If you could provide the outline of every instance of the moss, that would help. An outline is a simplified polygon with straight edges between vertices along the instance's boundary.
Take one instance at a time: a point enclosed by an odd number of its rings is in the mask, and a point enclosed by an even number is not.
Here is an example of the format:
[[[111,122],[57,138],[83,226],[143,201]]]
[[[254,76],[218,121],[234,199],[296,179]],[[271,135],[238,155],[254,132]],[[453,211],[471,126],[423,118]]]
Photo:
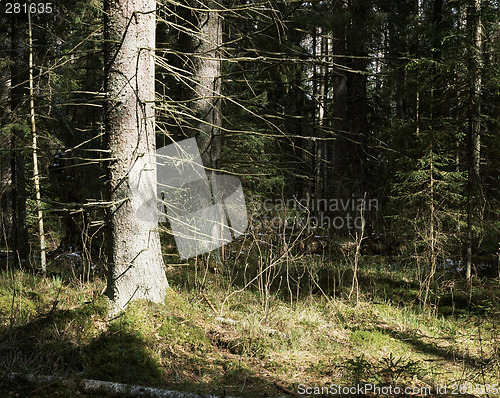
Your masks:
[[[155,385],[162,384],[162,379],[163,373],[158,362],[153,359],[150,352],[148,352],[146,342],[135,332],[126,330],[122,325],[112,325],[107,332],[103,333],[90,344],[86,347],[83,359],[85,370],[85,376],[89,378],[133,384],[143,384]]]
[[[186,298],[179,294],[178,292],[171,288],[166,290],[165,304],[164,308],[167,312],[172,310],[182,312],[187,312],[190,310],[190,306]]]
[[[260,337],[243,337],[234,341],[230,351],[236,354],[243,355],[251,357],[255,357],[261,359],[265,358],[269,352],[273,350],[274,346],[272,339]]]
[[[162,322],[162,323],[158,330],[158,334],[167,341],[180,345],[187,349],[197,352],[205,352],[210,345],[210,342],[204,330],[181,317],[167,316]]]
[[[377,330],[356,330],[351,333],[350,340],[353,343],[363,348],[373,350],[375,354],[379,350],[387,346],[393,345],[394,343],[389,336],[381,331]]]

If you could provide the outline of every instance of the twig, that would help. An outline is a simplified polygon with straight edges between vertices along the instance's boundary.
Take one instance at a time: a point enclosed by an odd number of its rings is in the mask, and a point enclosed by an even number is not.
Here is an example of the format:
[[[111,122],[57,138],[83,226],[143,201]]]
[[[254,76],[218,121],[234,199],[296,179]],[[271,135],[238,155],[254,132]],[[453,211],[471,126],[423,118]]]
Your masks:
[[[217,312],[214,307],[204,293],[202,293],[202,296],[208,304],[211,309],[214,313],[215,314],[217,314]]]

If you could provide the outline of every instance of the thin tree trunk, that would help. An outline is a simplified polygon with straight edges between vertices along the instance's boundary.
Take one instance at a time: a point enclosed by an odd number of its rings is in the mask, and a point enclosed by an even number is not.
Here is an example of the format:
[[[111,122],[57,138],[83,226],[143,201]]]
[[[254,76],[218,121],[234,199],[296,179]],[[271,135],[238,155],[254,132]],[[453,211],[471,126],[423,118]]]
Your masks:
[[[13,233],[13,218],[12,201],[12,177],[11,148],[12,142],[8,134],[0,134],[0,147],[4,151],[0,151],[0,247],[11,248]],[[9,108],[10,77],[9,70],[5,68],[0,71],[1,75],[0,92],[0,102],[8,106],[0,108],[0,119],[2,122],[2,127],[4,127],[3,123],[8,123],[10,107]],[[9,20],[6,14],[0,14],[0,24],[4,28],[0,30],[0,40],[9,44],[9,40],[7,28]]]
[[[317,126],[318,129],[317,138],[324,138],[324,122],[326,102],[326,66],[323,64],[327,50],[327,45],[323,30],[320,27],[318,30],[320,42],[320,55],[319,59],[321,64],[319,68],[319,74],[317,77],[317,98],[315,98],[315,105],[317,108]],[[324,180],[325,159],[326,155],[324,141],[322,140],[315,140],[315,199],[317,200],[323,197],[325,178]]]
[[[44,229],[43,216],[41,205],[40,178],[39,175],[37,149],[37,137],[36,124],[34,100],[33,62],[33,49],[31,16],[28,12],[29,49],[29,84],[30,106],[30,116],[32,137],[33,159],[34,186],[36,195],[37,213],[39,233],[39,237],[41,254],[41,269],[44,274],[46,271],[46,253]]]
[[[482,40],[481,11],[481,0],[471,0],[471,4],[469,5],[467,18],[472,42],[469,59],[470,84],[469,91],[469,120],[468,139],[469,143],[468,180],[467,228],[466,278],[469,282],[472,275],[472,248],[474,236],[473,229],[476,219],[478,195],[479,195],[478,189],[480,174],[480,161],[481,129],[480,120],[481,106],[480,102],[481,90],[481,58]]]
[[[11,138],[12,157],[11,162],[12,180],[13,240],[12,244],[13,248],[14,262],[15,267],[27,263],[29,250],[26,211],[26,191],[25,160],[23,148],[25,146],[24,137],[24,132],[20,127],[24,122],[26,117],[24,100],[26,93],[26,86],[28,82],[26,55],[26,37],[24,33],[25,25],[24,14],[13,14],[11,18],[11,100],[10,104],[11,108],[10,122],[13,124]]]
[[[316,169],[317,165],[316,158],[316,145],[315,138],[317,135],[317,128],[316,101],[318,88],[317,57],[317,45],[318,41],[316,28],[315,27],[312,33],[312,55],[314,61],[312,67],[312,99],[313,105],[311,114],[312,118],[311,139],[307,139],[305,143],[305,150],[303,158],[304,163],[308,165],[308,178],[306,186],[303,192],[303,197],[308,198],[315,195],[316,175]]]
[[[329,124],[329,116],[327,113],[330,99],[328,95],[330,87],[329,88],[330,71],[328,65],[330,62],[330,51],[331,45],[330,32],[328,32],[328,36],[324,35],[322,39],[323,46],[324,62],[326,63],[324,67],[324,76],[323,99],[322,103],[323,113],[321,123],[323,130],[323,137],[331,138],[330,130],[327,131]],[[323,178],[323,196],[326,196],[328,192],[330,192],[333,181],[331,181],[331,174],[329,168],[331,161],[331,140],[325,139],[323,142],[323,163],[322,168]]]
[[[0,245],[8,248],[9,250],[13,234],[13,225],[12,218],[13,214],[12,207],[12,173],[10,155],[8,152],[0,153]],[[0,146],[4,149],[11,148],[11,141],[0,135]]]
[[[366,2],[359,0],[352,0],[350,3],[351,23],[347,45],[348,54],[353,57],[350,60],[351,68],[359,73],[352,73],[348,76],[347,87],[347,117],[350,139],[348,152],[349,172],[350,199],[355,198],[360,198],[362,193],[366,191],[365,183],[366,179],[366,140],[369,133],[368,118],[367,83],[365,72],[367,67],[367,51],[366,47],[367,33],[367,22],[370,9]],[[359,226],[352,226],[352,230],[359,234],[360,230]]]
[[[346,99],[347,89],[347,77],[344,70],[333,68],[332,91],[333,91],[332,110],[332,125],[335,136],[335,141],[333,142],[330,161],[331,165],[332,180],[336,181],[332,189],[336,198],[348,198],[348,194],[345,183],[348,172],[348,164],[347,153],[348,141],[345,134],[346,126],[347,103]],[[334,24],[332,33],[333,37],[331,50],[333,63],[339,65],[345,64],[346,60],[346,26],[344,20],[342,18]],[[340,3],[335,9],[339,14],[345,12],[341,7]]]
[[[156,199],[155,132],[154,116],[155,78],[154,48],[155,44],[155,16],[156,2],[152,0],[108,0],[104,2],[105,24],[105,87],[108,98],[105,110],[105,120],[106,136],[112,160],[107,166],[109,197],[111,204],[109,209],[108,260],[108,284],[106,293],[112,304],[111,313],[115,313],[125,308],[130,301],[143,298],[155,302],[163,302],[167,285],[159,238]]]
[[[435,186],[434,171],[433,144],[431,140],[430,151],[430,198],[429,202],[430,207],[429,222],[429,233],[428,237],[430,253],[429,254],[430,266],[428,274],[425,281],[425,294],[423,302],[423,307],[426,308],[428,303],[429,293],[433,282],[437,267],[436,233],[435,226],[435,204],[434,200]],[[432,112],[431,117],[432,119]]]

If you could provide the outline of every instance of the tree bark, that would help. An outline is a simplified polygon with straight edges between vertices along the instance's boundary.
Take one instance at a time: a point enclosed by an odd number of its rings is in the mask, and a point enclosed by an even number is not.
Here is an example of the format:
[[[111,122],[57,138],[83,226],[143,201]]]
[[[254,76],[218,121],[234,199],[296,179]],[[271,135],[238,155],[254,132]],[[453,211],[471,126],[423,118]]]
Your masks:
[[[108,284],[106,293],[112,303],[111,314],[125,309],[130,301],[143,298],[155,302],[163,302],[167,285],[159,238],[156,199],[155,128],[154,120],[155,76],[154,48],[155,44],[155,16],[156,2],[152,0],[106,0],[104,4],[105,20],[105,89],[108,97],[105,110],[105,129],[111,160],[107,167],[109,199],[111,203],[108,215]],[[136,213],[141,208],[142,218]]]
[[[209,0],[205,3],[201,1],[196,2],[198,10],[197,16],[199,33],[193,38],[194,56],[193,62],[194,66],[194,74],[193,101],[192,108],[195,114],[195,129],[194,134],[197,139],[203,163],[210,173],[220,168],[222,146],[221,89],[221,63],[220,48],[222,44],[222,19],[217,9],[219,3]]]
[[[367,84],[367,79],[365,74],[367,66],[367,40],[368,34],[367,27],[370,8],[366,3],[360,0],[351,0],[350,4],[351,22],[347,44],[347,51],[350,56],[350,65],[353,72],[348,76],[347,85],[347,127],[349,131],[348,162],[350,194],[347,198],[361,198],[366,189],[366,143],[369,132],[368,117]],[[353,234],[361,232],[359,227],[353,226],[349,232]],[[353,214],[357,218],[360,214]]]
[[[202,1],[196,0],[195,5],[195,16],[196,20],[195,25],[198,29],[197,35],[192,36],[194,72],[193,70],[194,85],[192,91],[193,100],[192,107],[194,114],[194,130],[193,134],[196,138],[200,151],[201,157],[213,190],[213,194],[217,196],[215,172],[221,168],[222,146],[222,133],[221,98],[222,94],[221,77],[221,71],[222,19],[218,9],[221,5],[214,0]],[[212,231],[212,239],[220,239],[225,220],[221,219],[219,226]],[[224,255],[224,247],[213,251],[216,261],[220,264]]]
[[[13,230],[12,185],[11,138],[9,133],[0,134],[0,164],[0,246],[4,246],[8,249],[12,242]],[[3,128],[8,122],[9,113],[10,87],[10,73],[8,69],[1,69],[0,103],[5,106],[0,107],[0,119]],[[6,14],[0,14],[0,40],[9,44],[9,33],[7,28],[9,24],[9,20]]]
[[[474,236],[473,229],[478,208],[477,204],[479,192],[480,165],[481,126],[480,122],[481,106],[480,102],[481,92],[481,71],[482,63],[481,59],[482,41],[481,8],[481,0],[471,0],[468,10],[467,18],[470,31],[471,42],[469,60],[469,67],[470,79],[469,83],[468,142],[468,191],[467,195],[468,199],[467,212],[467,241],[466,264],[466,279],[470,281],[472,274],[472,248]]]
[[[21,14],[12,14],[11,25],[11,80],[10,123],[12,123],[11,134],[11,147],[12,151],[11,162],[12,190],[12,204],[13,240],[12,244],[14,257],[14,265],[19,266],[27,263],[29,251],[26,211],[26,192],[25,159],[23,148],[25,145],[24,132],[21,127],[26,121],[26,92],[28,80],[28,71],[26,55],[26,37],[25,30],[26,26],[25,15]]]
[[[346,97],[347,91],[347,77],[345,71],[333,68],[332,91],[333,91],[332,112],[332,125],[335,136],[335,140],[332,145],[331,164],[332,181],[334,181],[334,186],[331,187],[335,198],[344,198],[348,196],[346,180],[348,175],[348,167],[347,150],[349,142],[346,137],[345,131],[346,127],[347,101]],[[341,65],[346,63],[346,24],[343,19],[339,18],[340,20],[333,24],[332,56],[334,64]],[[336,2],[335,11],[340,15],[344,14],[346,6],[341,2]]]
[[[28,12],[29,47],[29,86],[30,108],[30,117],[32,138],[33,160],[33,177],[36,197],[37,213],[37,217],[39,232],[40,254],[40,264],[41,270],[44,274],[46,271],[46,253],[44,229],[43,216],[41,205],[40,178],[39,173],[37,147],[37,141],[38,135],[36,129],[36,123],[34,99],[34,88],[33,65],[33,48],[32,31],[31,16]]]
[[[320,39],[320,55],[319,59],[321,64],[319,68],[319,73],[317,76],[317,96],[315,99],[315,105],[317,108],[317,127],[318,129],[317,138],[325,138],[325,113],[327,105],[327,92],[328,70],[324,63],[328,54],[328,39],[323,29],[319,28],[318,31],[318,35]],[[327,157],[328,157],[326,145],[326,140],[315,140],[315,199],[317,200],[323,198],[325,190],[326,181]]]

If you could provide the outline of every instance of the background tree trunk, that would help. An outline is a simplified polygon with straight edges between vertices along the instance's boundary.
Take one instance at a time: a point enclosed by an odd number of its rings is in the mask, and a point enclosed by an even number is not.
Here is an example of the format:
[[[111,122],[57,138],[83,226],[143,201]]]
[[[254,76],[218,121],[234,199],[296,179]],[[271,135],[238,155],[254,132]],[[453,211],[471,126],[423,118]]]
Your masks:
[[[332,192],[334,198],[338,199],[348,197],[348,188],[349,184],[346,183],[348,178],[348,148],[349,142],[346,136],[347,92],[347,75],[345,71],[338,67],[333,67],[332,89],[333,93],[332,108],[332,124],[335,140],[332,145],[331,162],[332,184],[330,192]],[[345,57],[347,53],[346,32],[346,18],[337,18],[333,24],[332,57],[332,62],[336,65],[347,66]],[[343,1],[336,1],[334,11],[338,15],[345,15],[347,6]]]
[[[194,111],[194,135],[199,146],[203,164],[207,171],[208,177],[212,183],[212,189],[218,189],[214,186],[215,180],[215,172],[221,168],[222,142],[221,87],[221,57],[220,53],[222,42],[222,19],[217,9],[220,8],[220,4],[211,0],[205,1],[195,1],[197,34],[192,38],[193,52],[194,78],[192,110]],[[222,235],[222,229],[224,225],[224,219],[222,218],[219,226],[212,231],[212,238],[219,239]],[[216,248],[213,252],[218,263],[221,264],[221,252]],[[225,251],[221,248],[223,259]]]
[[[205,4],[199,0],[196,4],[198,9],[197,18],[197,25],[200,32],[193,38],[194,56],[193,62],[194,66],[193,109],[196,117],[195,124],[195,133],[204,165],[208,168],[215,169],[220,168],[222,146],[221,117],[221,58],[220,54],[222,42],[222,19],[217,9],[219,5],[215,2],[210,0]]]
[[[0,247],[5,247],[9,248],[12,242],[13,230],[12,190],[12,184],[11,139],[9,133],[0,133]],[[10,75],[9,68],[2,68],[0,77],[1,81],[0,86],[0,102],[2,105],[0,108],[0,122],[2,127],[8,122],[10,107],[9,108],[10,94]],[[9,31],[8,33],[9,20],[6,14],[0,14],[0,40],[5,43],[9,43]]]
[[[36,196],[37,216],[39,234],[40,252],[40,266],[43,273],[46,273],[46,252],[44,228],[43,217],[41,206],[41,201],[40,180],[38,160],[38,149],[37,142],[38,134],[36,130],[36,122],[34,96],[33,58],[33,50],[32,27],[30,13],[28,13],[29,46],[29,86],[30,108],[30,116],[32,140],[33,158],[33,178]]]
[[[105,6],[105,88],[108,98],[105,111],[105,125],[111,160],[107,168],[111,206],[109,210],[108,282],[107,295],[114,305],[112,312],[124,309],[130,301],[142,298],[155,302],[163,302],[167,285],[159,238],[156,205],[155,126],[154,122],[155,74],[154,50],[155,46],[155,12],[156,4],[154,0],[106,0]],[[135,213],[140,207],[143,218]]]
[[[349,74],[347,82],[347,97],[346,126],[350,138],[348,146],[348,167],[349,173],[348,177],[350,194],[348,198],[360,199],[366,191],[366,142],[369,131],[368,119],[367,82],[365,73],[367,68],[367,53],[366,49],[368,41],[367,21],[370,10],[368,5],[360,0],[351,0],[349,5],[351,16],[351,23],[347,43],[347,50],[350,57],[350,66],[353,72]],[[353,234],[361,232],[360,228],[353,225],[348,232]],[[357,218],[360,214],[350,214]]]
[[[481,107],[480,103],[481,87],[481,52],[482,44],[481,7],[481,0],[471,0],[471,4],[469,5],[467,17],[470,31],[471,41],[469,60],[470,86],[469,86],[468,145],[468,191],[467,196],[468,200],[467,213],[467,242],[466,265],[466,279],[470,280],[472,273],[472,248],[474,236],[473,229],[478,210],[478,204],[480,169],[480,151],[481,139],[480,132],[481,128],[480,121]]]
[[[25,156],[22,148],[26,145],[23,130],[20,126],[25,124],[27,114],[26,109],[26,99],[28,79],[28,71],[26,55],[26,14],[12,14],[11,25],[11,113],[10,122],[12,126],[11,144],[12,152],[11,164],[12,180],[13,240],[12,244],[14,255],[14,266],[27,263],[29,251],[26,211],[26,188],[25,165]]]
[[[317,108],[317,118],[318,130],[316,137],[321,138],[325,138],[325,113],[328,102],[327,97],[328,68],[325,65],[328,53],[328,38],[323,29],[318,28],[319,46],[320,53],[319,57],[321,64],[319,68],[319,72],[316,77],[317,93],[315,100],[315,105]],[[316,200],[323,198],[325,193],[326,179],[327,160],[326,141],[321,139],[315,141],[315,190],[314,195]]]

